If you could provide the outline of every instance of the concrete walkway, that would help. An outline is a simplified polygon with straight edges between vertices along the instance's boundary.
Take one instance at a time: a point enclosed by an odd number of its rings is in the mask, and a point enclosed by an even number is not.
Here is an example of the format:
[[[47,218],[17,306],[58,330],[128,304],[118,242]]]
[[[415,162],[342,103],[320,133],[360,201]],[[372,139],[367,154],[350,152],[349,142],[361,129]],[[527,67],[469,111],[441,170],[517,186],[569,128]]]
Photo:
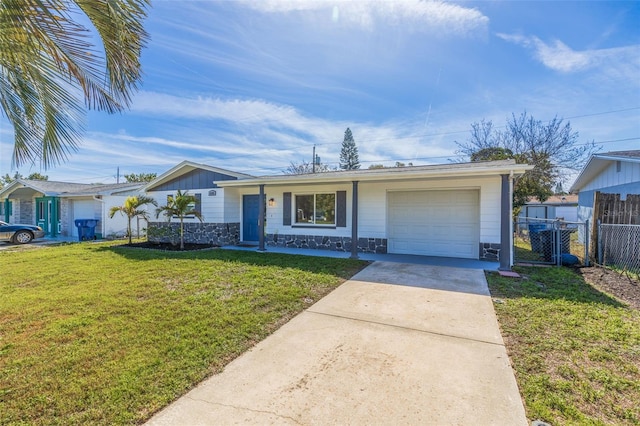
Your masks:
[[[499,262],[473,259],[468,259],[428,256],[417,255],[395,254],[358,253],[359,259],[369,261],[378,261],[404,263],[432,265],[437,266],[448,266],[462,268],[481,269],[491,271],[497,271],[500,265]],[[267,247],[265,254],[275,253],[310,256],[341,258],[349,258],[351,254],[346,252],[316,249],[307,249],[284,247]],[[227,250],[246,251],[257,251],[257,247],[253,246],[230,245],[221,248]]]
[[[153,417],[148,425],[302,424],[482,425],[527,425],[525,413],[499,330],[483,271],[428,265],[375,262],[226,367],[223,372],[208,379]]]

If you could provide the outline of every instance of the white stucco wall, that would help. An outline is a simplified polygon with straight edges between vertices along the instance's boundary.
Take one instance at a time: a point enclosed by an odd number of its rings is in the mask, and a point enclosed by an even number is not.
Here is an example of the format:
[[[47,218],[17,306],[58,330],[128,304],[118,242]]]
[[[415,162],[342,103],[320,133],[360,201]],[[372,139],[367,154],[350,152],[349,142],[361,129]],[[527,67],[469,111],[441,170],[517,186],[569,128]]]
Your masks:
[[[415,190],[445,190],[452,191],[458,189],[478,189],[480,194],[480,242],[500,243],[500,177],[493,178],[459,179],[434,180],[414,182],[370,183],[362,183],[359,187],[360,206],[359,211],[359,235],[376,238],[387,238],[387,192],[404,190],[408,191]],[[350,206],[350,194],[347,199]],[[350,216],[348,216],[348,224],[350,224]]]
[[[207,189],[188,190],[189,195],[201,194],[201,213],[203,217],[203,222],[214,223],[225,223],[225,190],[222,188],[205,188]],[[177,191],[152,191],[147,193],[147,196],[154,198],[160,207],[167,204],[167,196],[171,195],[175,195]],[[165,221],[166,217],[162,214],[156,220],[155,213],[151,216],[151,221]],[[184,221],[197,223],[200,221],[196,218],[189,218]],[[210,191],[215,191],[215,195],[209,195]]]
[[[125,236],[127,232],[128,220],[127,216],[119,212],[115,213],[112,219],[109,216],[109,212],[112,207],[119,207],[123,205],[128,197],[127,195],[112,195],[103,197],[104,204],[102,205],[103,217],[103,223],[99,224],[101,230],[96,230],[103,233],[103,237],[120,237]],[[138,230],[140,231],[140,235],[144,235],[147,224],[143,218],[138,219],[134,218],[131,223],[133,236],[137,236]],[[141,207],[144,210],[146,210],[151,220],[155,219],[155,207],[151,203]]]
[[[266,208],[267,226],[265,231],[269,234],[297,234],[351,237],[352,184],[292,186],[265,185],[265,194],[267,199],[274,198],[276,206]],[[387,238],[387,192],[392,191],[478,189],[480,196],[480,241],[486,243],[500,243],[500,219],[501,183],[500,176],[469,179],[439,179],[410,182],[360,182],[358,187],[359,201],[358,233],[360,237],[377,238]],[[303,194],[342,191],[347,191],[347,227],[328,228],[322,227],[299,227],[283,225],[283,192],[291,192],[294,200],[296,194]],[[236,192],[240,202],[242,194],[257,194],[259,189],[243,189],[227,188],[228,192]]]
[[[218,194],[223,198],[224,206],[224,210],[223,223],[236,223],[241,222],[241,197],[240,193],[237,189],[233,188],[218,188]]]
[[[102,208],[102,202],[93,199],[93,197],[80,197],[76,198],[70,198],[70,207],[71,213],[68,217],[67,227],[71,230],[71,236],[78,237],[78,231],[74,221],[77,219],[95,219],[100,221],[96,227],[96,233],[101,233],[102,225],[101,221],[103,217]]]
[[[578,209],[577,205],[573,205],[569,206],[555,206],[555,213],[554,218],[564,218],[565,221],[574,222],[578,221]]]

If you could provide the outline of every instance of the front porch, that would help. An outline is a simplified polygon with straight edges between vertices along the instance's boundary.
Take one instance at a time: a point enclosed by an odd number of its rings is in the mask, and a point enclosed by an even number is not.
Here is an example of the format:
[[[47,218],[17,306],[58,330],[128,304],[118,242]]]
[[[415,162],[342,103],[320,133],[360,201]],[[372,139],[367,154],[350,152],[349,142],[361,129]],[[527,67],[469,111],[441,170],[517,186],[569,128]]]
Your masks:
[[[59,197],[53,196],[48,196],[29,187],[24,187],[12,191],[3,202],[4,208],[4,214],[2,219],[8,222],[35,225],[41,227],[44,231],[46,236],[55,237],[62,234],[61,201]]]
[[[500,266],[498,262],[459,258],[414,255],[404,254],[391,254],[359,253],[358,258],[369,262],[379,261],[439,266],[497,271]],[[270,246],[264,251],[258,250],[258,244],[251,246],[245,244],[241,245],[234,245],[224,246],[220,249],[228,250],[245,251],[256,251],[266,254],[275,253],[321,257],[344,258],[349,258],[352,254],[348,251],[338,251],[317,249],[313,250],[303,248],[275,247]]]

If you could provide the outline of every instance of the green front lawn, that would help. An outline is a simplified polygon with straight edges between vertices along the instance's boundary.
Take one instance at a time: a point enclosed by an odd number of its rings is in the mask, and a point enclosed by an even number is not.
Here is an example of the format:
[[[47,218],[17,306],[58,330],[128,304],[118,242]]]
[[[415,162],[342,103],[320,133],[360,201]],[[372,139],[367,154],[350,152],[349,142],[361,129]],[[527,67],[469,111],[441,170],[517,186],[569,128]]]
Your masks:
[[[366,263],[352,260],[215,250],[178,253],[116,247],[114,243],[84,243],[28,250],[0,252],[1,275],[0,282],[0,424],[133,424],[141,422],[206,377],[219,371],[229,362],[358,271]]]
[[[567,268],[548,268],[520,267],[513,269],[522,275],[522,279],[504,278],[495,273],[488,273],[487,277],[504,339],[525,404],[529,420],[539,419],[555,425],[640,425],[640,312],[593,288],[579,275]]]

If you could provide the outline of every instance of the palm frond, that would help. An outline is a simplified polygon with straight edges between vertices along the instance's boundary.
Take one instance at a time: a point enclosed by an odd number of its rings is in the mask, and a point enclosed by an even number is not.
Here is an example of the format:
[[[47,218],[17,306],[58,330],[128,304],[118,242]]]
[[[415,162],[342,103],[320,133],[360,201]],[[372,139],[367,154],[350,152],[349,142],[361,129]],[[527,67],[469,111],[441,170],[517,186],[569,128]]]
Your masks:
[[[38,163],[45,169],[62,162],[77,149],[83,129],[84,109],[82,99],[88,108],[102,110],[112,113],[123,110],[130,104],[131,94],[136,89],[141,75],[139,57],[148,37],[142,25],[149,2],[145,0],[1,0],[0,5],[0,103],[5,114],[14,127],[15,139],[13,166]],[[103,52],[93,43],[91,30],[73,20],[73,14],[84,12],[95,27],[104,48]]]

